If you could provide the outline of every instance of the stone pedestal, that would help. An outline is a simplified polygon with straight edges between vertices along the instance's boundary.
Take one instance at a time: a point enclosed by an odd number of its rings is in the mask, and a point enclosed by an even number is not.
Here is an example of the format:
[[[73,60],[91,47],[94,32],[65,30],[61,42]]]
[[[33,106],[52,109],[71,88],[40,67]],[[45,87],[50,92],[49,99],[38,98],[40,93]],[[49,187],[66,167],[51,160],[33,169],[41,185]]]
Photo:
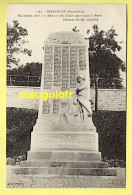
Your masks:
[[[88,43],[81,34],[70,32],[61,32],[50,34],[48,39],[45,43],[44,48],[44,65],[42,71],[41,88],[40,92],[52,92],[56,90],[60,92],[68,90],[74,93],[72,99],[49,99],[45,102],[40,98],[38,118],[31,134],[31,147],[27,157],[27,161],[21,163],[21,167],[15,170],[16,173],[30,174],[73,175],[116,175],[116,171],[113,169],[108,169],[106,163],[101,162],[101,154],[98,147],[98,135],[95,127],[92,121],[92,114],[90,100],[90,87],[89,70],[88,47]],[[81,88],[81,86],[86,86]]]

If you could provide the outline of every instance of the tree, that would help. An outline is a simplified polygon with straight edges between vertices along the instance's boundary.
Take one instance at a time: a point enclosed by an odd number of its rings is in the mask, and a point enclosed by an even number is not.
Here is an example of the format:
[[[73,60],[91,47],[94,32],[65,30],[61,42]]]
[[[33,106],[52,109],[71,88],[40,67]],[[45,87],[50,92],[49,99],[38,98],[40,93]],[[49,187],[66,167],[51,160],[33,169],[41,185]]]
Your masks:
[[[22,64],[22,66],[18,68],[8,69],[7,72],[7,76],[8,80],[7,84],[14,85],[33,86],[40,86],[41,77],[42,65],[41,63],[37,62],[33,62],[31,63],[26,63],[26,64],[24,67]],[[10,78],[9,76],[10,74]]]
[[[120,70],[125,71],[125,64],[121,59],[117,57],[116,52],[121,50],[121,46],[119,44],[115,39],[117,35],[115,29],[112,28],[106,32],[102,30],[100,32],[97,25],[94,25],[93,28],[94,32],[89,38],[89,42],[90,46],[89,51],[90,57],[89,55],[90,63],[90,71],[91,77],[108,78],[114,78],[112,77],[119,79],[120,77],[119,69]]]
[[[42,67],[42,63],[37,62],[34,62],[30,63],[26,63],[26,64],[24,67],[22,64],[22,66],[18,68],[14,68],[10,70],[11,69],[7,70],[7,75],[16,75],[20,76],[18,75],[25,76],[39,76],[41,75]]]
[[[24,54],[28,54],[26,55],[31,56],[31,50],[29,50],[25,48],[23,48],[23,45],[28,42],[23,39],[26,36],[28,36],[28,31],[24,28],[19,25],[18,21],[13,21],[13,26],[9,26],[11,25],[7,24],[7,67],[11,67],[11,63],[12,64],[18,65],[18,63],[20,60],[15,58],[14,55],[15,54],[23,53]]]

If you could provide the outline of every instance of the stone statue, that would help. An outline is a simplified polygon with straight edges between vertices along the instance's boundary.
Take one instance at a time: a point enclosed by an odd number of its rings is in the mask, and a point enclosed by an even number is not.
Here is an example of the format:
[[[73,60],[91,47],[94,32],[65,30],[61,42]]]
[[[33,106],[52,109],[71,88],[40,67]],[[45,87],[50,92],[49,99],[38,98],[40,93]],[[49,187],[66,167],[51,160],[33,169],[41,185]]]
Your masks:
[[[85,124],[89,116],[90,117],[92,116],[91,101],[89,96],[88,89],[86,84],[84,75],[80,74],[77,79],[77,88],[76,92],[77,96],[77,105],[79,108],[80,112],[81,122]]]
[[[88,90],[87,84],[86,84],[84,75],[82,75],[80,74],[77,78],[77,87],[76,92],[73,96],[72,98],[68,103],[67,109],[60,114],[62,114],[63,122],[64,120],[66,124],[75,125],[88,125],[90,121],[89,119],[92,119],[92,115],[91,102],[89,95]]]

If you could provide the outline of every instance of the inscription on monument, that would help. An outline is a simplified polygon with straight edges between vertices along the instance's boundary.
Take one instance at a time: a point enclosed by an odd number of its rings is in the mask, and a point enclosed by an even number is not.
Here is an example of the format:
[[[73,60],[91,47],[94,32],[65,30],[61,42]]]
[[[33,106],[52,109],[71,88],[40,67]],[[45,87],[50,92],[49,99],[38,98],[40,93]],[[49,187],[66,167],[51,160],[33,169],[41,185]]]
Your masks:
[[[69,72],[70,74],[70,69],[69,54],[69,46],[62,46],[62,83],[61,90],[64,91],[68,89],[69,89],[70,86],[69,85],[70,77]]]
[[[43,114],[49,114],[50,112],[50,106],[48,101],[43,101]]]
[[[45,58],[44,73],[44,89],[50,89],[52,85],[52,78],[53,64],[53,46],[51,45],[46,45],[45,48]]]
[[[59,87],[61,86],[61,70],[62,72],[61,65],[61,46],[54,46],[54,86]]]
[[[53,83],[53,85],[57,87],[61,87],[61,90],[64,91],[70,88],[76,88],[77,83],[76,81],[78,73],[78,67],[80,71],[81,70],[86,70],[86,47],[84,46],[67,46],[55,45],[53,49],[53,45],[46,45],[45,48],[45,57],[44,76],[44,89],[50,89],[52,85],[52,81]],[[52,79],[53,66],[54,64],[54,75]],[[53,79],[54,77],[54,81]]]
[[[76,88],[77,82],[78,67],[78,61],[77,63],[78,54],[77,56],[78,49],[77,51],[77,46],[71,46],[70,49],[70,87],[72,88]]]
[[[61,108],[66,108],[67,106],[67,102],[61,102]]]
[[[80,46],[78,47],[79,51],[79,57],[78,55],[79,59],[79,70],[86,70],[86,47],[84,46]]]
[[[53,100],[53,114],[58,114],[61,106],[61,101],[59,100]]]

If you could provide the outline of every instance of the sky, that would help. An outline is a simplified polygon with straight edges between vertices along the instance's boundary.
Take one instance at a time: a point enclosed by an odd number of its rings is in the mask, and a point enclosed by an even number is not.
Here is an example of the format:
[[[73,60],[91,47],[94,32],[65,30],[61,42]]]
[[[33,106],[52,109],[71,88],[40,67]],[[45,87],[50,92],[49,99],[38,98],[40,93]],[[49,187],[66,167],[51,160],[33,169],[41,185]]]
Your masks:
[[[123,41],[121,45],[122,48],[121,51],[116,53],[119,58],[126,62],[126,5],[120,4],[106,4],[98,5],[78,4],[80,5],[70,4],[69,5],[63,4],[58,5],[56,4],[8,4],[7,11],[7,20],[10,25],[12,25],[13,20],[17,20],[20,24],[20,25],[28,30],[28,36],[26,38],[29,42],[24,46],[32,50],[32,55],[33,56],[29,57],[25,55],[19,55],[21,64],[24,64],[28,62],[38,62],[43,63],[44,55],[43,48],[44,42],[48,37],[50,33],[62,31],[71,31],[76,25],[80,32],[80,33],[84,34],[84,37],[89,37],[92,33],[92,25],[97,24],[100,30],[108,31],[112,26],[116,31],[117,35],[116,40],[120,42]],[[86,33],[89,28],[90,32],[88,36]],[[66,21],[69,19],[71,20],[75,18],[75,21]],[[74,16],[79,15],[81,16]]]

